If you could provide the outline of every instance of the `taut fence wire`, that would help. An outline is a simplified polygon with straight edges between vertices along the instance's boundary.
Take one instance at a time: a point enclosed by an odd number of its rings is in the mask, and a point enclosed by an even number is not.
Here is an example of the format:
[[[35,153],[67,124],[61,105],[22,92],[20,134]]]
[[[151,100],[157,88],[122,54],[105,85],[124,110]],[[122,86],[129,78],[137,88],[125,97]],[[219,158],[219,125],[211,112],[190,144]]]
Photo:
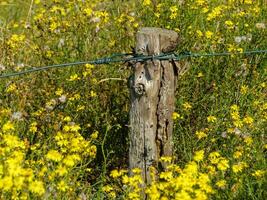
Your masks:
[[[67,63],[50,65],[38,67],[33,67],[29,69],[23,71],[7,73],[0,75],[0,79],[18,76],[26,74],[35,72],[42,71],[54,68],[62,68],[66,67],[73,66],[88,64],[92,64],[97,65],[117,63],[124,62],[124,63],[131,62],[142,62],[150,60],[172,60],[177,61],[189,58],[213,57],[220,56],[243,55],[249,56],[257,54],[267,54],[267,49],[265,50],[255,50],[239,52],[225,52],[213,53],[215,52],[207,53],[191,53],[193,52],[179,53],[175,52],[169,53],[164,53],[157,55],[142,55],[131,53],[123,53],[113,54],[110,56],[88,61],[82,61]]]

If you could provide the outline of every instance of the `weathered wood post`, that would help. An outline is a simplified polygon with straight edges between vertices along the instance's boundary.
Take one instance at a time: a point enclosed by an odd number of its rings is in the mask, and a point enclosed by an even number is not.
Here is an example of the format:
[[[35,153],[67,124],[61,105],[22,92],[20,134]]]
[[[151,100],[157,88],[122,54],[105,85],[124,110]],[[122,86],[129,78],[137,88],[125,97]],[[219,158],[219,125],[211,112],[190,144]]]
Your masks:
[[[173,125],[172,114],[175,108],[175,92],[178,73],[175,62],[171,60],[155,60],[157,59],[143,62],[137,62],[133,68],[135,70],[129,80],[131,100],[130,119],[130,138],[129,161],[129,165],[130,169],[139,168],[143,170],[143,178],[146,184],[150,182],[149,170],[150,166],[158,167],[160,164],[158,159],[162,156],[172,156],[172,139]],[[172,51],[178,46],[178,34],[173,31],[157,28],[150,28],[142,28],[137,34],[136,53],[144,55],[158,55],[162,53],[167,53]]]

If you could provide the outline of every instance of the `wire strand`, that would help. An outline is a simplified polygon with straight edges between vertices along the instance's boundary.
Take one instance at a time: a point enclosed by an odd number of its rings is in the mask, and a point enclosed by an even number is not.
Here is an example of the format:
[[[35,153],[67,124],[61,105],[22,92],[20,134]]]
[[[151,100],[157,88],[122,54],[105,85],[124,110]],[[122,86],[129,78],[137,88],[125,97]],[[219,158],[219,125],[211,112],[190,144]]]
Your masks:
[[[205,53],[194,53],[190,52],[184,53],[180,53],[180,54],[175,52],[169,53],[165,53],[157,55],[141,55],[130,53],[124,53],[112,54],[111,56],[107,57],[100,58],[95,60],[87,61],[82,61],[67,63],[50,65],[38,67],[34,67],[30,69],[24,71],[8,73],[0,75],[0,79],[5,78],[18,76],[26,74],[35,72],[42,71],[54,68],[60,68],[74,66],[78,65],[91,64],[98,65],[115,63],[122,62],[128,62],[132,61],[139,62],[143,62],[149,60],[174,60],[178,61],[184,59],[192,57],[192,58],[201,57],[212,57],[219,56],[242,55],[266,54],[267,50],[250,50],[252,51],[236,52],[223,52],[215,53],[217,52]],[[130,57],[125,57],[127,56],[132,56]]]

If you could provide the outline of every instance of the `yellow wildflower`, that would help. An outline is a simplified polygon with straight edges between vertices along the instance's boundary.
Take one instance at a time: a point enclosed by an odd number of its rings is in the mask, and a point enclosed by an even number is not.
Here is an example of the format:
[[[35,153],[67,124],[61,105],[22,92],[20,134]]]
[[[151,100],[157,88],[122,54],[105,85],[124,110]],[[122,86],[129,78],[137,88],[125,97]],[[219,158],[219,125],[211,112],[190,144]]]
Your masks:
[[[132,168],[132,172],[135,174],[139,174],[143,171],[142,170],[138,168],[134,168],[133,170]]]
[[[229,160],[225,159],[226,158],[221,158],[218,163],[217,166],[218,169],[222,171],[224,171],[228,169],[229,167]]]
[[[121,176],[121,172],[120,174],[119,171],[115,169],[116,170],[112,170],[110,174],[111,177],[116,178]]]
[[[151,4],[151,0],[143,0],[143,6],[149,6]]]
[[[243,1],[245,4],[249,4],[249,5],[253,3],[253,1],[251,0],[245,0]]]
[[[67,155],[63,160],[63,162],[66,166],[71,167],[72,167],[77,163],[75,162],[80,161],[81,158],[79,157],[81,156],[75,155]]]
[[[191,200],[192,199],[188,192],[187,192],[184,190],[180,191],[180,192],[175,194],[175,199],[180,200],[178,199],[185,200]]]
[[[235,173],[242,172],[242,171],[246,166],[247,168],[247,164],[243,162],[241,162],[237,164],[234,164],[232,167],[233,172]]]
[[[97,139],[99,132],[98,131],[94,131],[90,136],[91,138],[95,140],[96,139]]]
[[[199,72],[197,76],[199,78],[203,77],[204,76],[202,72]]]
[[[62,160],[62,155],[56,150],[48,150],[50,151],[46,154],[46,158],[53,161],[58,162]]]
[[[194,160],[198,162],[203,160],[204,156],[204,150],[200,150],[200,151],[195,152],[195,154],[193,158]]]
[[[228,20],[226,22],[225,20],[225,25],[230,29],[232,29],[234,27],[234,23],[232,21]]]
[[[93,12],[94,11],[90,8],[86,8],[83,10],[86,15],[87,16],[91,16]]]
[[[208,136],[207,135],[204,131],[196,131],[196,133],[195,133],[198,138],[199,139],[201,139]]]
[[[8,93],[15,91],[17,88],[17,87],[15,83],[10,84],[7,88],[6,91]]]
[[[242,151],[236,151],[235,153],[234,151],[233,157],[236,159],[240,158],[242,155]]]
[[[213,35],[213,32],[209,31],[207,31],[206,30],[205,35],[207,39],[211,39]]]
[[[215,167],[213,166],[207,166],[208,173],[213,176],[215,175],[216,171]]]
[[[79,78],[78,74],[73,74],[73,76],[72,74],[68,80],[69,81],[73,81],[80,80],[80,76]]]
[[[30,124],[30,126],[29,131],[33,133],[36,133],[37,131],[37,122],[34,122]]]
[[[212,122],[212,123],[216,122],[217,118],[214,116],[208,116],[207,119],[208,122]]]
[[[173,120],[181,119],[181,115],[176,112],[173,112],[172,117]]]
[[[172,159],[172,157],[168,156],[164,156],[160,158],[161,163],[162,162],[171,163]]]
[[[71,120],[71,117],[70,116],[66,116],[63,120],[63,121],[68,122],[72,121]]]
[[[252,124],[254,120],[253,119],[252,117],[248,116],[246,116],[243,120],[244,123],[250,125]]]
[[[92,97],[96,97],[97,95],[97,93],[91,90],[90,93],[91,98]]]
[[[113,191],[113,187],[109,186],[111,185],[107,185],[105,186],[101,189],[105,192],[109,193],[109,192]]]
[[[56,174],[60,175],[58,176],[63,176],[68,173],[68,171],[66,167],[60,165],[56,170],[56,172],[55,170]]]
[[[199,6],[203,6],[202,5],[206,4],[206,0],[196,0],[196,4]]]
[[[220,16],[223,16],[223,13],[222,12],[225,7],[223,4],[222,6],[218,6],[216,7],[208,14],[207,19],[209,21],[210,21]]]
[[[48,170],[46,166],[44,166],[44,168],[43,166],[38,174],[39,177],[43,177],[47,171]]]
[[[209,159],[212,164],[217,164],[218,163],[220,159],[220,155],[219,152],[213,152],[209,154]]]
[[[4,176],[4,177],[0,179],[0,189],[3,189],[4,191],[8,191],[13,187],[13,183],[12,176]]]
[[[92,145],[89,149],[89,156],[94,157],[96,156],[97,149],[95,145]]]
[[[252,177],[253,176],[257,178],[262,178],[264,175],[266,171],[262,170],[256,170],[256,171],[252,173]]]
[[[230,107],[232,111],[238,111],[239,109],[239,107],[235,104]]]
[[[249,146],[253,143],[253,141],[252,137],[249,136],[244,138],[244,142]]]
[[[173,175],[171,171],[167,171],[165,172],[161,172],[159,176],[161,179],[170,180],[173,178]]]
[[[193,107],[189,104],[191,103],[186,102],[182,104],[185,110],[187,110],[187,111],[191,109]]]
[[[63,93],[63,89],[62,88],[58,88],[55,93],[57,96],[61,96]]]
[[[15,129],[14,124],[10,121],[8,121],[3,125],[2,130],[4,132],[14,131]]]
[[[233,125],[238,128],[240,128],[244,125],[243,124],[241,120],[235,120],[234,122],[233,120]]]
[[[243,95],[247,93],[249,88],[248,87],[247,85],[242,85],[241,88],[241,94],[243,94]]]
[[[224,180],[219,180],[221,181],[217,181],[215,185],[218,187],[222,189],[224,189],[226,185],[226,181]]]
[[[70,126],[69,125],[69,130],[74,132],[78,132],[81,128],[79,125],[75,124]]]
[[[44,185],[42,181],[32,181],[34,182],[30,182],[29,185],[29,189],[31,192],[36,194],[40,196],[44,194],[45,192],[45,190]]]
[[[171,6],[170,9],[171,12],[170,19],[175,19],[177,17],[177,13],[178,9],[177,6],[173,5],[175,6]]]
[[[64,192],[69,188],[67,184],[62,180],[58,183],[57,187],[59,190]]]

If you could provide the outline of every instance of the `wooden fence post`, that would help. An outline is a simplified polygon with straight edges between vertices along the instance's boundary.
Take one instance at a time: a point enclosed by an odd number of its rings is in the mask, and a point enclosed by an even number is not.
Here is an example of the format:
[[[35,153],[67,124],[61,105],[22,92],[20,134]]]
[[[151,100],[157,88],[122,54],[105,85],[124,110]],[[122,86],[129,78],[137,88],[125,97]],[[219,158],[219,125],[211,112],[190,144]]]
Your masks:
[[[159,167],[161,166],[159,159],[162,156],[172,156],[172,142],[173,122],[172,117],[175,107],[175,92],[178,73],[175,62],[171,60],[159,61],[161,60],[152,60],[141,62],[137,62],[133,68],[135,70],[129,80],[131,101],[130,118],[130,138],[129,161],[129,169],[140,168],[143,172],[142,176],[145,183],[149,183],[150,179],[149,170],[150,166]],[[178,34],[173,31],[157,28],[150,28],[146,27],[141,29],[137,34],[136,53],[144,55],[156,55],[173,51],[178,46]]]

